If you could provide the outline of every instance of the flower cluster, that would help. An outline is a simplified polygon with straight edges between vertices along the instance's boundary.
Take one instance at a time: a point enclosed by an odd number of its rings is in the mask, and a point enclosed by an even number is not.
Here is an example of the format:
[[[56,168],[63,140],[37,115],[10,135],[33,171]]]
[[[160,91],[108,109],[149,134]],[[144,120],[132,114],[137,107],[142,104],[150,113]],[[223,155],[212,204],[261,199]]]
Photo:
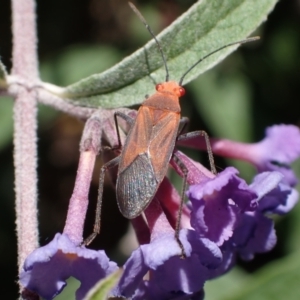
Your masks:
[[[110,296],[131,299],[203,299],[204,295],[203,285],[206,281],[224,274],[234,266],[237,256],[248,261],[256,254],[271,250],[277,241],[271,214],[281,215],[290,211],[298,200],[298,194],[294,188],[297,179],[288,165],[300,155],[300,130],[294,126],[278,125],[267,129],[267,137],[257,144],[243,144],[227,140],[212,140],[212,148],[215,153],[247,160],[257,167],[258,173],[249,185],[238,176],[238,171],[231,166],[215,175],[177,150],[175,154],[188,170],[187,180],[190,186],[186,193],[189,200],[182,209],[181,229],[177,237],[175,232],[177,213],[180,203],[180,197],[167,179],[162,182],[155,197],[145,211],[145,218],[139,217],[132,221],[141,246],[133,252],[123,267],[124,271],[122,277],[110,293]],[[77,228],[84,225],[81,216],[80,226],[66,225],[64,233],[56,236],[49,244],[36,250],[27,258],[20,276],[22,285],[47,299],[51,299],[61,291],[65,284],[66,277],[73,276],[82,282],[76,294],[76,299],[82,299],[94,283],[117,269],[116,264],[108,259],[103,251],[89,250],[80,245],[82,237],[82,227],[76,235],[70,228]],[[72,198],[76,204],[70,204],[68,222],[74,222],[74,210],[78,221],[78,213],[85,210],[73,209],[82,206],[82,199],[88,198],[85,190],[85,196],[78,197],[78,193]],[[84,158],[96,155],[96,151],[85,149],[81,155],[82,170],[89,170],[93,160]],[[172,165],[180,173],[178,166],[173,160]]]

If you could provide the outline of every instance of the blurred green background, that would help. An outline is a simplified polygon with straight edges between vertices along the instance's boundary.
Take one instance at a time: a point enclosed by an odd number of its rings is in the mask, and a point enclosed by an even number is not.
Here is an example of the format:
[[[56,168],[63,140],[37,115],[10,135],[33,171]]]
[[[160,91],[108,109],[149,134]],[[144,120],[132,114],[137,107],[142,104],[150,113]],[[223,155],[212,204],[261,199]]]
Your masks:
[[[257,141],[263,137],[265,127],[277,123],[300,124],[300,2],[296,0],[286,0],[279,3],[264,25],[257,30],[262,40],[242,47],[220,64],[187,86],[187,94],[181,102],[184,115],[191,119],[190,130],[204,129],[212,136],[224,137],[245,141]],[[63,0],[38,0],[37,4],[40,68],[42,80],[63,86],[72,83],[91,74],[103,71],[134,51],[150,39],[150,35],[129,8],[125,0]],[[78,146],[83,126],[81,121],[41,105],[39,115],[39,139],[38,143],[39,161],[39,203],[40,241],[42,245],[50,241],[55,233],[63,229],[69,198],[72,192],[78,160]],[[287,216],[276,220],[278,243],[272,252],[260,255],[250,262],[239,262],[239,267],[220,279],[207,284],[207,300],[236,299],[299,299],[300,259],[300,206],[293,211]],[[0,99],[0,197],[1,201],[0,216],[0,269],[2,274],[0,294],[4,299],[17,299],[16,241],[14,219],[14,198],[12,148],[12,99]],[[119,213],[112,187],[108,183],[105,188],[101,234],[91,247],[105,249],[109,256],[122,263],[123,259],[116,248],[121,237],[126,233],[128,222]],[[157,34],[196,1],[184,0],[136,1],[135,2]],[[9,70],[11,66],[11,35],[10,0],[1,0],[0,19],[0,54],[3,62]],[[86,226],[86,234],[91,233],[97,192],[98,172],[102,162],[98,159],[90,194],[91,205]],[[254,170],[245,164],[238,164],[243,177],[250,180]],[[201,161],[207,160],[202,154],[188,150],[189,154]],[[229,162],[217,157],[217,165],[221,170]],[[300,178],[300,163],[294,168]],[[65,295],[62,299],[72,299]]]

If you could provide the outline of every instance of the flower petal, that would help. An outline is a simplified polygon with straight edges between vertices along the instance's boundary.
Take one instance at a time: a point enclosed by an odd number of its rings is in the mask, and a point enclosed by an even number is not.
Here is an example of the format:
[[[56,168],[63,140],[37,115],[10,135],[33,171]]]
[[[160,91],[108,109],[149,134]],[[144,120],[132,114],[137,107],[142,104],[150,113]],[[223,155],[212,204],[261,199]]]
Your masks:
[[[220,249],[212,242],[206,239],[199,239],[199,236],[192,230],[185,229],[180,231],[180,240],[183,245],[187,256],[184,260],[180,257],[181,253],[181,249],[175,239],[173,234],[165,234],[146,245],[141,245],[138,249],[134,251],[124,267],[124,273],[118,285],[112,292],[113,296],[123,297],[136,299],[190,299],[185,295],[192,295],[199,292],[210,275],[209,271],[211,267],[217,267],[221,262],[222,255]],[[149,272],[149,279],[145,281],[144,276]]]
[[[21,284],[30,290],[35,292],[46,299],[52,299],[61,292],[66,284],[66,279],[72,276],[79,280],[82,284],[76,293],[76,299],[82,299],[91,287],[98,281],[114,271],[118,268],[116,264],[108,259],[104,251],[97,251],[88,249],[74,245],[66,235],[58,233],[48,245],[41,247],[32,252],[27,258],[24,264],[23,270],[20,275],[20,280]]]
[[[279,171],[284,175],[284,179],[287,184],[293,186],[297,183],[297,179],[289,164],[300,156],[300,131],[298,127],[291,125],[283,125],[275,125],[266,129],[266,135],[265,139],[258,143],[254,144],[254,149],[253,156],[259,171],[261,172],[266,171]]]
[[[245,260],[250,260],[254,258],[254,253],[261,253],[269,251],[275,246],[277,239],[276,234],[274,228],[274,222],[270,219],[266,217],[259,213],[255,214],[247,213],[243,218],[241,226],[238,227],[233,238],[234,243],[240,256]]]
[[[193,209],[191,213],[191,226],[197,231],[200,236],[205,237],[216,243],[219,247],[221,245],[232,236],[237,219],[238,214],[246,210],[253,210],[257,205],[255,200],[257,197],[256,193],[248,187],[244,180],[241,179],[236,176],[237,170],[231,167],[229,167],[212,179],[208,179],[196,185],[190,187],[187,194],[192,203]]]
[[[265,213],[285,214],[291,210],[295,205],[298,201],[298,192],[294,189],[289,186],[281,182],[283,178],[282,174],[278,172],[264,172],[259,174],[254,178],[253,182],[250,186],[258,195],[259,207],[259,211]]]

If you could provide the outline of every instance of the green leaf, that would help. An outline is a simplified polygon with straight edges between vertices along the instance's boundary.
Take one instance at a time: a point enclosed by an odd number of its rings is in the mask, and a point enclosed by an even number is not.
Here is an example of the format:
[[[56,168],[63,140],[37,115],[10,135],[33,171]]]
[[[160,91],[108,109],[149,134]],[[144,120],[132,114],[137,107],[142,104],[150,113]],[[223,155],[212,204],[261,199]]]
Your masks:
[[[1,61],[0,62],[0,88],[6,88],[6,80],[7,74],[5,66],[3,65]]]
[[[253,122],[252,123],[251,91],[246,78],[240,73],[230,73],[225,76],[218,76],[217,70],[211,70],[202,77],[190,84],[191,91],[195,94],[193,98],[196,99],[196,107],[202,118],[210,129],[213,136],[218,137],[226,138],[239,141],[249,142],[253,142],[252,134]],[[236,167],[240,172],[242,177],[249,181],[253,177],[255,169],[250,164],[236,160],[228,159],[228,164]]]
[[[223,45],[243,39],[251,33],[265,20],[267,15],[273,8],[277,0],[212,0],[208,1],[199,1],[167,28],[158,36],[167,58],[171,79],[178,80],[187,69],[200,58]],[[165,73],[161,57],[153,40],[146,45],[110,69],[100,74],[93,75],[63,89],[59,96],[71,99],[76,103],[83,106],[112,108],[137,104],[142,102],[146,94],[154,93],[154,86],[149,74],[157,81],[165,81]],[[222,60],[238,46],[231,46],[211,56],[190,72],[186,77],[184,83],[189,82]]]
[[[205,293],[205,300],[220,300],[235,294],[236,292],[240,290],[240,287],[246,285],[248,281],[250,276],[237,267],[234,268],[234,269],[222,276],[213,280],[206,282],[204,287]]]
[[[199,113],[211,130],[214,136],[227,138],[242,141],[248,141],[252,139],[252,130],[253,126],[251,116],[252,109],[251,104],[251,90],[246,79],[241,73],[227,74],[221,77],[213,70],[205,74],[201,79],[196,81],[189,85],[192,91],[195,95],[194,97],[197,101],[195,103]]]
[[[13,103],[12,99],[8,97],[1,97],[0,100],[0,129],[1,127],[0,136],[0,150],[8,145],[12,141],[13,129],[13,118],[12,120]]]
[[[92,288],[84,299],[85,300],[99,300],[108,299],[108,295],[110,291],[116,284],[120,278],[122,274],[122,270],[120,269],[115,272],[111,274],[107,277],[104,279],[100,281]]]
[[[80,286],[81,283],[76,279],[73,277],[71,277],[66,280],[67,284],[65,288],[63,290],[59,295],[55,297],[55,300],[74,300],[74,296],[76,292],[76,291]]]
[[[285,245],[285,250],[286,248],[288,252],[300,252],[300,236],[299,232],[300,224],[300,206],[299,204],[295,206],[295,208],[289,213],[288,230],[288,238]],[[293,163],[293,170],[295,171],[297,179],[298,178],[300,178],[300,160],[298,159],[297,161]],[[298,192],[300,192],[299,185],[297,187]]]
[[[75,82],[91,74],[103,71],[110,67],[120,60],[121,56],[117,49],[106,45],[74,44],[48,59],[41,62],[41,76],[43,80],[48,81],[61,86],[67,85]]]
[[[239,292],[220,299],[225,300],[255,300],[278,299],[298,300],[300,293],[300,287],[299,283],[300,279],[300,257],[299,252],[295,254],[266,266],[262,270],[257,272],[253,275],[251,280],[248,280],[246,284],[240,286]]]

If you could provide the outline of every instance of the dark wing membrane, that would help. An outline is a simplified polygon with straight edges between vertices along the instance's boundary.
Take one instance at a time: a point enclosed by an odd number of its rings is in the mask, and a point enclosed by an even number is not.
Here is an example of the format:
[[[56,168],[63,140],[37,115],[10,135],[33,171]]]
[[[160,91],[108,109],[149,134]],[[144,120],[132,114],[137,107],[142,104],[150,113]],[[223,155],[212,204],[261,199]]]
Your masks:
[[[137,217],[146,208],[153,198],[155,194],[158,187],[158,183],[155,176],[151,162],[147,154],[144,153],[137,156],[131,164],[123,171],[119,173],[116,186],[117,200],[121,213],[127,218],[131,219]]]

